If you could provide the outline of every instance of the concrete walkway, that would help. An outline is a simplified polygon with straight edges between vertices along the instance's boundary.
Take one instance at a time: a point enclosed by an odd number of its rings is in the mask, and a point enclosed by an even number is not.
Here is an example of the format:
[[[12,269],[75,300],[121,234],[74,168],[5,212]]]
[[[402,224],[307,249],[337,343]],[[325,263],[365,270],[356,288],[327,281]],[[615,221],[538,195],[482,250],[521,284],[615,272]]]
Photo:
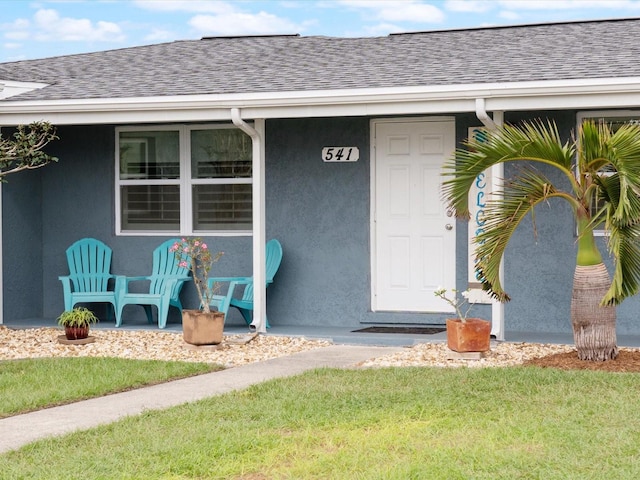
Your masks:
[[[114,422],[124,417],[139,414],[145,411],[163,409],[244,388],[263,381],[295,375],[311,369],[323,367],[348,368],[362,361],[400,351],[402,347],[389,347],[354,345],[333,345],[328,347],[306,351],[284,357],[251,364],[102,397],[16,416],[0,419],[0,453],[16,449],[37,440]]]

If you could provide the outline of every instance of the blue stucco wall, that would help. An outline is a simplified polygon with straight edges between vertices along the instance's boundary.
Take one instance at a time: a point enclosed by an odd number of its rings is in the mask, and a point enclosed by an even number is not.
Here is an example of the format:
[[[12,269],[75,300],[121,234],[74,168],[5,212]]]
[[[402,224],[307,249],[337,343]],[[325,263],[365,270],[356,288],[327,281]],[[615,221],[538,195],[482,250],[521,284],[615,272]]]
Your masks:
[[[409,313],[374,313],[370,311],[370,119],[366,118],[269,120],[266,124],[266,191],[267,237],[280,239],[285,254],[275,283],[268,290],[268,315],[273,324],[359,326],[364,323],[442,323],[445,316]],[[143,275],[150,272],[152,250],[168,237],[114,236],[114,126],[72,126],[59,128],[60,139],[51,150],[61,161],[38,171],[15,175],[3,189],[3,220],[5,321],[38,317],[54,319],[63,309],[62,288],[57,276],[68,273],[64,250],[79,237],[98,237],[114,249],[112,272],[125,275]],[[536,209],[535,231],[530,218],[519,227],[505,255],[505,285],[513,300],[505,306],[507,331],[570,332],[569,315],[573,269],[575,264],[575,225],[568,205],[553,201]],[[226,253],[216,267],[217,275],[251,275],[251,237],[208,237],[209,245]],[[358,146],[361,160],[353,163],[324,163],[321,158],[322,146]],[[618,333],[640,333],[640,327],[635,319],[640,299],[629,299],[618,309]],[[457,222],[457,287],[465,290],[467,265],[466,222]],[[534,117],[554,116],[564,137],[575,127],[575,112],[538,112]],[[458,142],[467,136],[467,127],[480,125],[473,114],[455,116]],[[197,306],[192,284],[182,291],[185,307]],[[142,310],[127,306],[125,322],[143,321]],[[533,116],[507,112],[505,120],[513,123]],[[474,308],[474,314],[490,319],[490,306]],[[31,252],[28,260],[10,253],[16,247]],[[235,323],[243,322],[235,312],[227,321]],[[509,177],[514,167],[508,165],[505,174]],[[548,172],[553,181],[559,180],[553,171]],[[169,322],[180,322],[175,314]]]
[[[571,332],[570,317],[570,302],[576,254],[576,227],[572,212],[567,202],[555,199],[546,204],[539,205],[535,210],[535,220],[530,216],[523,221],[516,231],[505,253],[504,269],[506,289],[513,299],[505,305],[505,328],[512,331],[557,332]],[[505,121],[510,123],[541,118],[554,118],[563,138],[569,138],[576,126],[575,112],[538,112],[534,115],[505,114]],[[553,168],[536,165],[537,169],[549,177],[556,185],[560,184],[567,188],[568,184]],[[505,166],[505,179],[517,173],[522,165],[511,164]]]
[[[43,266],[42,203],[41,170],[34,170],[9,175],[6,183],[2,185],[3,200],[2,209],[3,229],[2,233],[3,247],[3,314],[5,319],[38,318],[42,316],[42,303],[44,283]],[[51,164],[42,168],[52,168]]]
[[[95,126],[65,127],[58,128],[59,141],[55,145],[54,150],[60,161],[42,171],[43,177],[42,185],[43,197],[42,207],[43,225],[43,271],[45,288],[43,298],[43,316],[48,317],[56,317],[63,309],[62,286],[57,276],[68,274],[65,252],[66,248],[78,239],[85,237],[95,237],[113,247],[114,234],[113,223],[113,164],[114,140],[113,127]],[[96,313],[102,317],[103,309],[96,306]]]
[[[275,283],[270,287],[268,312],[271,320],[303,325],[357,325],[364,319],[370,307],[369,238],[369,120],[364,118],[275,120],[267,122],[266,138],[267,178],[266,184],[268,236],[278,237],[283,244],[284,258]],[[324,146],[354,146],[360,149],[360,161],[347,163],[324,163],[320,152]]]

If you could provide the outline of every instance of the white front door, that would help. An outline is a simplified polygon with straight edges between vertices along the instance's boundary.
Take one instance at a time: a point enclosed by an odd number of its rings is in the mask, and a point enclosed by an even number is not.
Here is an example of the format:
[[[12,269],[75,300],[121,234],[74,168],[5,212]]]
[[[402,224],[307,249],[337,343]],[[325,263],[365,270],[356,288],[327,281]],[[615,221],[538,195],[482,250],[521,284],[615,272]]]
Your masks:
[[[447,216],[445,206],[441,199],[442,165],[455,149],[455,123],[453,119],[427,120],[373,121],[374,162],[373,167],[374,184],[373,211],[373,272],[373,311],[443,312],[452,310],[432,293],[439,286],[455,288],[455,219]]]

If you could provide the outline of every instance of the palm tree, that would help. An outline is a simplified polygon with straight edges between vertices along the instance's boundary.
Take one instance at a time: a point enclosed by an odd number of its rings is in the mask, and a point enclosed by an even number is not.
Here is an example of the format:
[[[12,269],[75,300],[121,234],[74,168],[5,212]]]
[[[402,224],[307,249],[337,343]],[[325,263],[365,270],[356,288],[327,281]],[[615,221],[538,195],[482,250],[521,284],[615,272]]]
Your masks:
[[[505,126],[489,132],[481,141],[468,140],[445,165],[443,189],[443,197],[457,218],[469,218],[468,194],[478,174],[496,164],[522,161],[522,167],[513,178],[505,179],[502,190],[486,205],[484,231],[476,237],[477,268],[484,287],[496,300],[505,302],[510,299],[500,283],[499,268],[506,246],[520,222],[540,203],[553,198],[563,199],[569,203],[574,214],[577,228],[577,253],[571,304],[571,320],[576,348],[580,359],[601,361],[616,358],[618,354],[615,327],[615,306],[628,297],[637,293],[640,283],[640,148],[640,125],[625,124],[615,131],[608,125],[587,120],[580,128],[576,139],[563,143],[554,122],[532,121],[516,126]],[[606,230],[608,237],[608,249],[615,262],[613,279],[610,277],[594,238],[595,228]],[[536,169],[536,165],[546,165],[557,171],[560,181],[553,181]]]

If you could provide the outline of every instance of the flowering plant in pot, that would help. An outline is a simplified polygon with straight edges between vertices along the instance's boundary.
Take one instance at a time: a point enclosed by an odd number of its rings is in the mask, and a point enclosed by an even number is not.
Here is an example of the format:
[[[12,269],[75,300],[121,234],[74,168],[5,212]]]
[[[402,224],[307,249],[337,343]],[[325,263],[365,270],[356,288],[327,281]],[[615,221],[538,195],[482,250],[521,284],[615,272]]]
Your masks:
[[[458,299],[458,291],[451,288],[452,296],[447,296],[447,289],[439,286],[434,292],[435,295],[445,301],[455,309],[458,318],[450,318],[446,319],[447,338],[448,347],[452,350],[458,352],[482,352],[490,350],[490,340],[491,322],[482,319],[467,317],[473,304],[469,301],[470,293],[468,290],[461,293],[461,299]]]
[[[200,310],[183,310],[183,338],[188,343],[197,345],[221,344],[224,324],[224,314],[219,312],[210,310],[210,305],[216,292],[217,286],[208,287],[208,279],[213,266],[222,256],[223,252],[212,253],[205,241],[199,237],[184,237],[174,243],[170,250],[174,253],[179,266],[188,268],[192,274],[200,304]]]
[[[93,312],[84,307],[76,307],[71,310],[64,311],[57,319],[59,325],[65,327],[65,335],[68,340],[78,340],[87,338],[88,336],[91,325],[97,323],[99,320]]]

